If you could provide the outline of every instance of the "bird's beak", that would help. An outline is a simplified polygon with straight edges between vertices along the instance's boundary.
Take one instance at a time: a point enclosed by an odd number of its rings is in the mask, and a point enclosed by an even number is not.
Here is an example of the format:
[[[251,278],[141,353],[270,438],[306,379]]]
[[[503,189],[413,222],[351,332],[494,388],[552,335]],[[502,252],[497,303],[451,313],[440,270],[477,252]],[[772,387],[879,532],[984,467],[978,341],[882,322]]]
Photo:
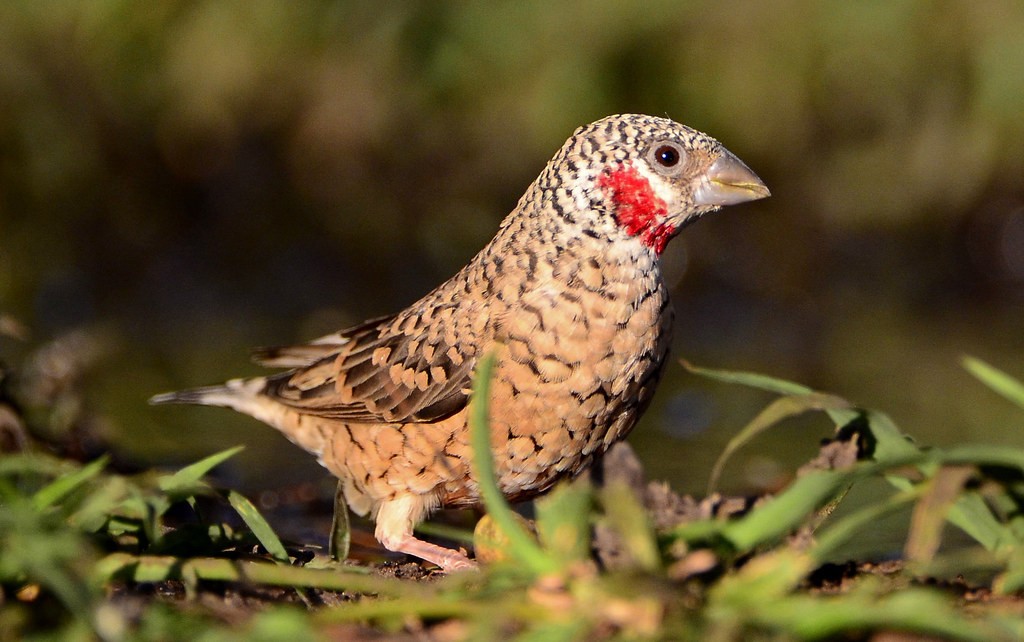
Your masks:
[[[723,150],[722,154],[708,169],[696,190],[694,196],[696,204],[704,206],[721,207],[764,198],[770,196],[770,192],[761,179],[740,160],[727,150]]]

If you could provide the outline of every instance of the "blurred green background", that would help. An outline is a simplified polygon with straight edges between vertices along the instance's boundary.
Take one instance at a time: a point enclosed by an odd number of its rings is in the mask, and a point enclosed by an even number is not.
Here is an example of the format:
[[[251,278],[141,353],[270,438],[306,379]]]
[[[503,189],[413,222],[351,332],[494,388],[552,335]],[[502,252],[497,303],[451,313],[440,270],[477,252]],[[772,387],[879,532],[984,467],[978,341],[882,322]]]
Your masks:
[[[942,445],[978,440],[1024,446],[1021,416],[963,372],[958,358],[969,352],[1021,377],[1024,365],[1024,4],[1016,0],[972,2],[867,1],[366,3],[227,0],[74,2],[13,0],[0,4],[0,315],[9,336],[0,336],[0,359],[21,368],[24,400],[41,430],[88,430],[139,464],[184,462],[238,442],[250,446],[231,473],[241,488],[263,489],[323,478],[318,465],[272,430],[226,410],[146,406],[150,394],[261,372],[247,360],[250,346],[302,341],[407,305],[458,269],[484,244],[533,178],[576,126],[619,111],[666,115],[716,136],[760,174],[773,191],[772,199],[731,209],[686,230],[665,252],[678,314],[674,354],[702,365],[758,371],[791,378],[888,412],[922,443]],[[652,475],[699,493],[722,446],[767,400],[759,394],[702,381],[673,364],[653,407],[631,439]],[[741,452],[726,471],[726,490],[771,489],[814,451],[829,427],[821,420],[790,424]]]

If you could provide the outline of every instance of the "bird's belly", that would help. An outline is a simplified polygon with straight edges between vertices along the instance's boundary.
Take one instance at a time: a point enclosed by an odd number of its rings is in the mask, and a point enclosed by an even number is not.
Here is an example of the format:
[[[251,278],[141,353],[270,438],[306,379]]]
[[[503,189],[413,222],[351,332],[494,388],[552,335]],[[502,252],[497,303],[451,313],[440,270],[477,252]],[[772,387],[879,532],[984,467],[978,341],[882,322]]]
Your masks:
[[[670,313],[662,297],[650,296],[619,318],[590,313],[585,320],[546,315],[525,315],[523,328],[511,327],[503,344],[497,348],[499,358],[491,386],[491,433],[497,474],[504,494],[513,498],[527,498],[550,488],[559,478],[576,476],[615,442],[625,437],[635,425],[652,396],[668,350]],[[530,324],[531,316],[538,322]]]

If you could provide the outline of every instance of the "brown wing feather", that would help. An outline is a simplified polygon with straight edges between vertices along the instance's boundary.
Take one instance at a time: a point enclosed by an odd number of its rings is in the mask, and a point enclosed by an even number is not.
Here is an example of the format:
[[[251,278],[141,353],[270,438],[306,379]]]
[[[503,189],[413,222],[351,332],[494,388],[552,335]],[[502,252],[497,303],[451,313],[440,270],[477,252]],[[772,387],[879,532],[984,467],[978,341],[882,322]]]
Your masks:
[[[450,332],[445,332],[443,318],[449,316],[441,309],[455,307],[449,304],[432,308],[428,314],[417,314],[410,310],[396,316],[376,319],[305,345],[260,351],[261,362],[273,365],[301,363],[301,367],[269,378],[262,393],[303,413],[342,421],[402,423],[436,421],[455,413],[466,405],[475,355],[465,353],[459,349]]]
[[[367,328],[377,328],[380,324],[393,320],[395,315],[389,315],[371,319],[351,328],[323,336],[304,344],[291,346],[280,346],[260,347],[252,350],[251,357],[258,364],[266,367],[297,368],[308,366],[324,358],[338,353],[342,346],[348,342],[352,336]]]

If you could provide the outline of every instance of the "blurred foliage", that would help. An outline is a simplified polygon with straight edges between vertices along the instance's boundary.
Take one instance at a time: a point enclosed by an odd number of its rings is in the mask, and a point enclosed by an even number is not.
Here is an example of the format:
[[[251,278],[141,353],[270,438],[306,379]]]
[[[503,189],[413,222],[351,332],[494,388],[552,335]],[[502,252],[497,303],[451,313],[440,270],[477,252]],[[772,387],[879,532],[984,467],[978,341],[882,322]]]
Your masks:
[[[786,488],[732,513],[718,510],[728,502],[714,496],[700,502],[673,494],[662,483],[611,476],[595,486],[588,478],[561,484],[538,502],[535,538],[504,500],[492,472],[487,402],[493,354],[475,382],[471,435],[474,469],[490,524],[476,532],[475,548],[490,558],[480,569],[435,578],[423,572],[404,580],[393,565],[338,564],[317,547],[285,546],[254,506],[238,492],[211,487],[204,475],[239,452],[231,448],[171,473],[150,471],[128,476],[109,470],[106,456],[84,465],[31,449],[0,458],[0,639],[199,640],[251,639],[596,640],[810,640],[865,639],[898,634],[930,639],[985,641],[1020,640],[1024,630],[1021,595],[1024,587],[1024,449],[970,444],[947,450],[918,447],[883,414],[789,381],[751,373],[691,368],[704,377],[759,389],[780,396],[738,434],[732,452],[799,413],[825,413],[836,433]],[[880,517],[910,511],[908,523],[890,533],[902,541],[900,560],[885,566],[845,561],[844,546],[878,531]],[[1021,391],[1024,383],[974,358],[967,367],[994,391]],[[846,503],[850,487],[883,480],[890,489],[841,516],[835,507]],[[949,523],[963,531],[972,546],[948,546]],[[672,507],[651,505],[654,496],[671,499]],[[786,413],[774,412],[780,401],[789,404]],[[1010,398],[1021,412],[1024,399]]]
[[[153,392],[246,374],[246,347],[306,339],[405,305],[451,274],[488,240],[502,217],[573,127],[617,111],[665,114],[717,136],[766,180],[774,198],[700,223],[669,247],[665,261],[677,276],[690,272],[677,290],[677,354],[704,361],[779,372],[890,410],[900,420],[935,427],[928,440],[948,446],[967,432],[1024,446],[1024,435],[1002,430],[1020,422],[967,382],[957,363],[961,352],[979,353],[1019,375],[1024,369],[1024,145],[1024,5],[1014,0],[976,2],[774,0],[769,2],[613,2],[378,3],[199,0],[140,4],[123,0],[74,2],[14,0],[0,4],[0,313],[20,320],[33,334],[29,344],[0,336],[0,354],[9,359],[55,338],[89,374],[76,382],[83,405],[64,409],[64,420],[90,416],[93,427],[139,458],[183,460],[240,441],[254,445],[242,459],[250,467],[275,462],[284,479],[309,458],[277,448],[280,438],[224,411],[153,411],[142,403]],[[675,368],[634,440],[655,473],[698,487],[727,437],[711,429],[735,424],[762,400],[757,396],[724,399]],[[787,452],[810,431],[796,427],[748,459],[734,487],[777,486]],[[681,470],[672,451],[684,447],[693,465]]]

